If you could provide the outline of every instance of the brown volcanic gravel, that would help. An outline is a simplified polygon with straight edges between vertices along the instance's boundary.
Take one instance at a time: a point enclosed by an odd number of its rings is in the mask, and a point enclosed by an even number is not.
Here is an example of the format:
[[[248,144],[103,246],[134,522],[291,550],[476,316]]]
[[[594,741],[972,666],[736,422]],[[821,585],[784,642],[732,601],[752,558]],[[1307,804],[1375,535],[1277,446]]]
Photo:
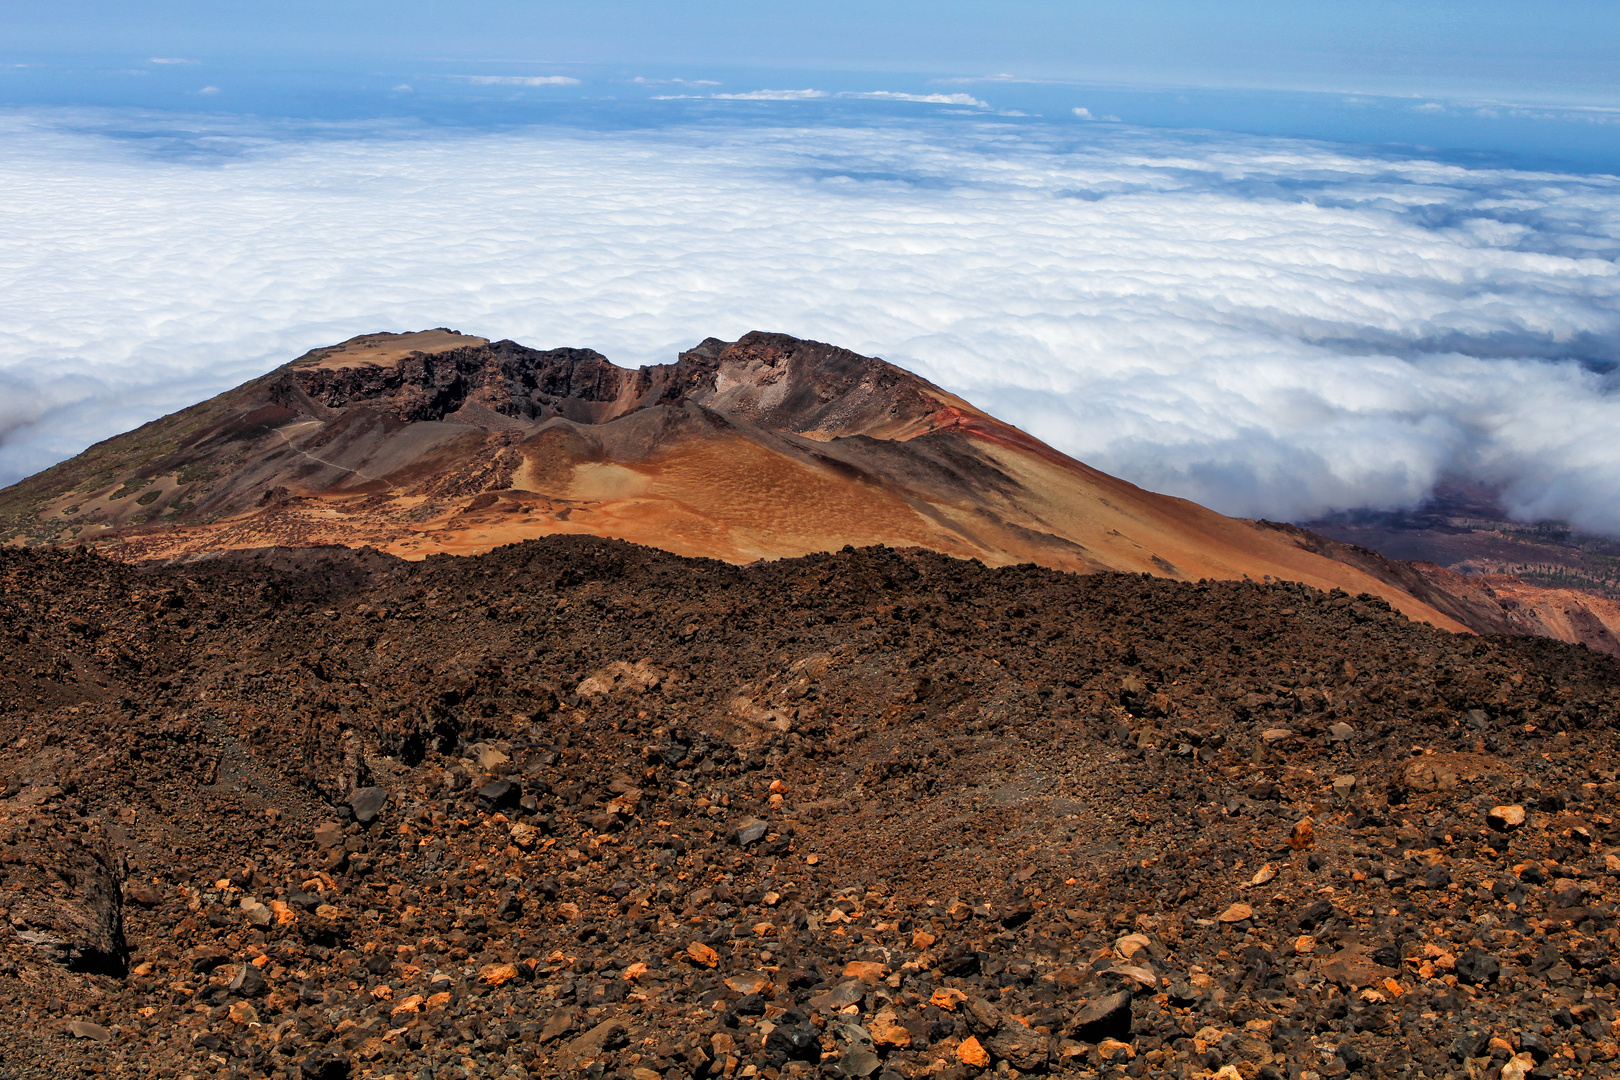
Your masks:
[[[0,550],[0,919],[0,1076],[323,1077],[964,1077],[972,1075],[1525,1077],[1611,1075],[1616,1059],[1616,718],[1620,663],[1547,640],[1457,637],[1404,621],[1379,601],[1288,586],[1071,575],[872,548],[740,568],[576,536],[413,565],[361,550],[271,550],[145,570],[74,552]]]

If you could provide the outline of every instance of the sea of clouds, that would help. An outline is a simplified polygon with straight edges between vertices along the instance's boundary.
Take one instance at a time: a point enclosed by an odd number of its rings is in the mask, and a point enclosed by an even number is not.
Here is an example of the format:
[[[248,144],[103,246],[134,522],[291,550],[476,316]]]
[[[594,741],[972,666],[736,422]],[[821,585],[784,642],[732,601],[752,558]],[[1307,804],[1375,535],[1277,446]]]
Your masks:
[[[825,128],[717,126],[607,133],[549,128],[501,132],[193,126],[171,119],[13,111],[0,120],[0,484],[13,481],[117,432],[239,382],[312,348],[359,333],[440,326],[542,346],[590,346],[625,364],[664,362],[700,339],[766,328],[833,342],[912,368],[1097,467],[1233,514],[1301,520],[1335,508],[1412,506],[1446,475],[1500,483],[1511,510],[1620,534],[1620,267],[1620,180],[1486,169],[1301,141],[1091,125],[1010,127],[986,118]]]

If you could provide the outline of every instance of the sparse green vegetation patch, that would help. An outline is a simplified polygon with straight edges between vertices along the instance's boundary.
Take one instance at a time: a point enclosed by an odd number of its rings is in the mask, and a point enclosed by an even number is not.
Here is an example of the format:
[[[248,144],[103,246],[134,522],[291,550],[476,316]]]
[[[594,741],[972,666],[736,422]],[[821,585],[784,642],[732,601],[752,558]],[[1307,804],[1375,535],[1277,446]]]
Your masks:
[[[8,518],[41,512],[49,501],[73,491],[86,497],[118,483],[131,469],[144,470],[155,476],[170,471],[161,466],[162,459],[173,454],[211,425],[219,423],[268,378],[278,377],[273,373],[214,398],[95,445],[74,458],[59,463],[0,492],[0,517]],[[118,497],[127,497],[151,482],[145,479],[132,488],[127,480]]]
[[[121,488],[110,495],[109,499],[116,500],[125,498],[147,486],[153,481],[149,478],[136,477],[125,480]]]
[[[1589,557],[1593,561],[1584,567],[1573,567],[1556,564],[1526,564],[1515,567],[1505,567],[1507,571],[1535,584],[1556,588],[1569,588],[1620,599],[1620,575],[1610,568],[1597,561],[1597,557]]]
[[[144,494],[136,499],[136,504],[144,506],[149,505],[162,497],[163,493],[162,489],[155,489]]]

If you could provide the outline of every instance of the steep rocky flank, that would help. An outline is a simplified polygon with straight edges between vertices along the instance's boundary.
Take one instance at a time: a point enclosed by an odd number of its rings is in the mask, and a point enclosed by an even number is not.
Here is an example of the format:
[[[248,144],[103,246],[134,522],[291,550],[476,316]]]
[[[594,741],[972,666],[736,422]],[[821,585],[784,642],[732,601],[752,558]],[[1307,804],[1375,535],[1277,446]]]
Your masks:
[[[1620,657],[1620,601],[1579,589],[1536,584],[1510,574],[1462,574],[1430,562],[1393,560],[1365,547],[1346,543],[1294,526],[1260,521],[1261,526],[1280,531],[1311,552],[1357,567],[1375,578],[1414,597],[1476,632],[1543,636],[1582,645]]]
[[[1612,1076],[1620,1055],[1616,720],[1620,661],[1545,639],[1453,635],[1407,621],[1381,600],[1292,585],[1073,575],[871,548],[735,567],[588,537],[551,537],[475,557],[415,560],[337,548],[215,554],[170,567],[134,566],[80,551],[0,549],[0,1048],[0,1076],[254,1077],[937,1078],[1028,1075],[1235,1078]]]
[[[307,355],[249,384],[117,438],[0,493],[0,516],[12,543],[94,543],[125,560],[169,558],[225,549],[333,543],[419,558],[435,552],[473,553],[534,536],[575,533],[625,538],[681,554],[745,562],[869,544],[926,548],[995,565],[1029,562],[1069,571],[1136,571],[1182,579],[1280,579],[1383,596],[1407,615],[1456,630],[1461,624],[1378,577],[1306,550],[1289,537],[1139,488],[1091,469],[892,364],[824,344],[754,332],[733,343],[709,339],[668,365],[624,370],[589,349],[538,350],[437,330],[407,335],[370,335]]]
[[[1526,521],[1515,519],[1502,505],[1500,490],[1486,485],[1453,481],[1439,483],[1429,499],[1409,510],[1345,512],[1302,524],[1313,532],[1379,552],[1393,559],[1431,563],[1469,575],[1509,575],[1536,585],[1573,590],[1610,599],[1620,599],[1620,539],[1580,531],[1559,520]]]

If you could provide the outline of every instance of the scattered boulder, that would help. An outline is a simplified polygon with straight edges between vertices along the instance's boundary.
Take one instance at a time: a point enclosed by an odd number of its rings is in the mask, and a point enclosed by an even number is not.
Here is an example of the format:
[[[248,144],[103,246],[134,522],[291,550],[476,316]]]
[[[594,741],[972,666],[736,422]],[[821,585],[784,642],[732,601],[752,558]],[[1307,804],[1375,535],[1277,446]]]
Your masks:
[[[1086,1042],[1097,1043],[1109,1037],[1123,1041],[1130,1038],[1132,1026],[1131,995],[1127,992],[1118,992],[1090,1000],[1079,1010],[1068,1026],[1068,1033],[1071,1037]]]
[[[1526,819],[1526,813],[1524,807],[1519,805],[1499,805],[1491,808],[1487,815],[1487,824],[1495,831],[1505,833],[1514,831],[1522,827]]]
[[[368,824],[375,820],[388,801],[388,792],[380,787],[362,787],[349,794],[348,804],[356,820],[362,824]]]
[[[1477,947],[1470,947],[1458,956],[1455,961],[1455,971],[1458,981],[1474,986],[1485,985],[1496,981],[1500,973],[1500,963],[1494,955]]]
[[[996,1059],[1005,1060],[1014,1068],[1022,1072],[1045,1071],[1048,1065],[1049,1053],[1049,1043],[1046,1037],[1018,1023],[1005,1024],[997,1033],[990,1038],[984,1048]]]
[[[768,830],[768,824],[764,821],[757,819],[748,819],[738,824],[732,834],[733,842],[739,846],[745,847],[758,841],[763,838]]]

